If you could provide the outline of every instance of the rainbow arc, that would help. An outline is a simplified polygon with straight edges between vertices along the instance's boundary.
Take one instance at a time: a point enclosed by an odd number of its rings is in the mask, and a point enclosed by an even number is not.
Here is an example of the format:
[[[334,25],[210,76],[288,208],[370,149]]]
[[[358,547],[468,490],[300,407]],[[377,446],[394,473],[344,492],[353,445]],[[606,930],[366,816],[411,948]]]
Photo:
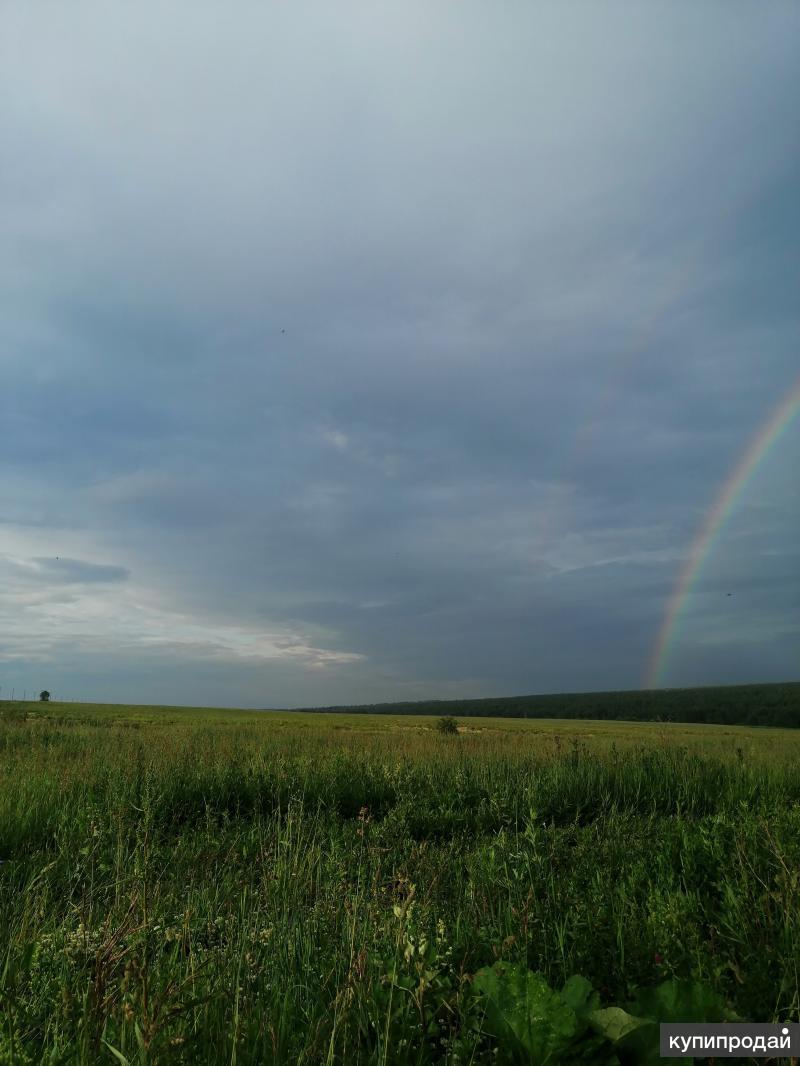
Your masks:
[[[744,489],[753,476],[762,461],[775,445],[800,410],[800,377],[777,405],[750,441],[723,485],[695,537],[668,602],[644,679],[644,686],[648,688],[658,687],[662,684],[683,611],[699,573],[710,553],[716,538]]]

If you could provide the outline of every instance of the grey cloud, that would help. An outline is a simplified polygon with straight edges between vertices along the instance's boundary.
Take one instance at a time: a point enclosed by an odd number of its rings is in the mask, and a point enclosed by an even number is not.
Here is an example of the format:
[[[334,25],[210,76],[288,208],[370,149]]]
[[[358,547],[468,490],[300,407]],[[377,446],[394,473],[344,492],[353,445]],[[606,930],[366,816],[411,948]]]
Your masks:
[[[126,581],[130,575],[129,569],[121,566],[97,564],[83,560],[66,557],[32,557],[31,562],[35,565],[36,574],[45,580],[60,583],[116,583]]]
[[[99,564],[66,556],[36,556],[25,558],[6,556],[0,559],[0,563],[6,575],[6,592],[10,586],[22,584],[49,585],[98,584],[117,584],[128,580],[130,572],[126,567],[115,565]]]
[[[3,489],[0,553],[39,561],[39,577],[77,598],[48,605],[9,585],[0,622],[24,606],[27,637],[57,674],[89,695],[265,705],[637,685],[691,542],[744,448],[796,377],[799,147],[795,125],[797,11],[696,8],[461,6],[457,15],[417,3],[378,16],[354,5],[314,5],[312,22],[291,9],[245,5],[223,21],[210,9],[108,12],[92,2],[45,14],[16,2],[6,9],[0,47],[0,132],[10,163],[0,178]],[[796,674],[797,498],[791,487],[798,433],[790,431],[720,532],[676,639],[671,680],[775,679]],[[78,562],[82,558],[124,559],[125,568]],[[91,651],[95,633],[107,634],[103,660]],[[718,593],[737,578],[735,609]],[[263,662],[241,657],[255,640]],[[155,623],[158,648],[141,641]],[[45,561],[64,552],[60,571]]]

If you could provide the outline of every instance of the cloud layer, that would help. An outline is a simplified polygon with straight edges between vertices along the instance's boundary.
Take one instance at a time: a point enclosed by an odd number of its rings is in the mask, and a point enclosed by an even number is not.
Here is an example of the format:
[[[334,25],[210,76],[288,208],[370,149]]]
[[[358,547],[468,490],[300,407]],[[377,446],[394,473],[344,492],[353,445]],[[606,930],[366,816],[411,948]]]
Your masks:
[[[13,2],[0,15],[0,332],[3,501],[0,510],[0,673],[4,689],[48,687],[56,696],[266,706],[638,686],[696,529],[746,446],[797,377],[800,261],[797,7],[561,5],[240,5],[232,17],[204,4],[110,11],[100,4],[37,7]],[[800,639],[799,430],[794,424],[758,469],[700,574],[674,645],[670,684],[796,678]]]

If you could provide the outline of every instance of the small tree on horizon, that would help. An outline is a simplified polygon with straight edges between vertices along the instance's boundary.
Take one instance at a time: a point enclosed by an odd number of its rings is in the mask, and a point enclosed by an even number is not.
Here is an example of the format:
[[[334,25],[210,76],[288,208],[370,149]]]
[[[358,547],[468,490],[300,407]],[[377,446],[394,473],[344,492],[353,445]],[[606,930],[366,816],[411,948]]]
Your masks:
[[[39,695],[40,702],[48,702],[50,699],[50,692],[47,690],[42,690]]]

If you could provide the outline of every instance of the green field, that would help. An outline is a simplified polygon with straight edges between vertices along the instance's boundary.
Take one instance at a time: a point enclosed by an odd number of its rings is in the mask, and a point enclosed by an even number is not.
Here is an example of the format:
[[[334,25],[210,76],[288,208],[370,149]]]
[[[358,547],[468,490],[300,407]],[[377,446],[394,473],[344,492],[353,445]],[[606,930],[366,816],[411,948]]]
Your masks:
[[[255,712],[65,704],[4,703],[0,707],[0,1063],[286,1063],[647,1062],[659,1017],[800,1021],[800,731],[736,726],[468,717],[456,737],[439,735],[432,716]],[[646,1021],[621,1039],[608,1028],[611,1005]]]

